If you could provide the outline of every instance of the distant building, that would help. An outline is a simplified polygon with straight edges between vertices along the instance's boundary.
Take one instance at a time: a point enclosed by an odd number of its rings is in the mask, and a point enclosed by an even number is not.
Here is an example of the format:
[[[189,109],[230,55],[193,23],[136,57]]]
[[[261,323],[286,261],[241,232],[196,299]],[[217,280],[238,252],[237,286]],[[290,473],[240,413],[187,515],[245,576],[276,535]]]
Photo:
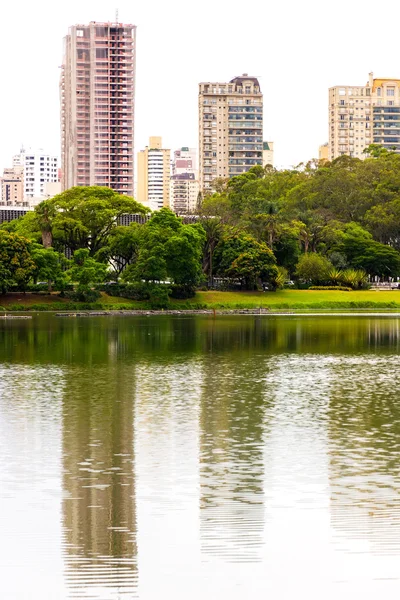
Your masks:
[[[321,160],[329,160],[329,147],[328,143],[326,143],[324,144],[319,146],[318,159]]]
[[[30,202],[33,198],[46,197],[45,189],[48,184],[57,184],[59,181],[59,160],[57,156],[51,155],[45,152],[41,149],[37,150],[27,149],[21,148],[20,153],[13,157],[13,167],[18,168],[22,168],[24,172],[24,198],[25,202]]]
[[[162,137],[149,137],[149,145],[145,149],[138,152],[137,163],[137,200],[152,210],[158,210],[163,207],[170,207],[170,150],[162,148]]]
[[[174,151],[174,157],[172,161],[172,175],[177,175],[185,173],[191,173],[195,174],[195,179],[197,179],[197,175],[198,171],[197,166],[197,151],[195,148],[183,147]]]
[[[88,25],[74,25],[64,40],[64,56],[60,81],[61,109],[62,167],[63,178],[62,185],[64,190],[74,186],[107,186],[122,194],[133,196],[134,190],[134,122],[136,54],[136,26],[127,24],[92,22]]]
[[[199,181],[195,177],[195,173],[182,173],[171,176],[170,187],[171,209],[179,215],[183,215],[195,212],[197,206],[200,188],[199,185]]]
[[[30,207],[25,207],[21,205],[8,206],[4,206],[0,205],[0,223],[6,222],[10,222],[23,216],[32,209],[28,208]]]
[[[4,169],[3,175],[0,179],[1,183],[1,195],[0,206],[27,206],[28,202],[24,200],[24,169],[20,166],[13,167]]]
[[[53,198],[56,195],[60,194],[62,190],[61,187],[61,182],[49,183],[45,184],[44,191],[42,195],[30,199],[29,204],[32,209],[39,204],[44,200]]]
[[[200,188],[198,179],[197,160],[197,152],[195,148],[183,147],[174,152],[174,156],[171,167],[172,173],[170,183],[170,206],[177,214],[184,215],[194,212],[197,206],[198,199]]]
[[[366,157],[364,149],[373,143],[400,153],[400,79],[390,79],[374,78],[371,72],[366,86],[334,86],[329,89],[329,160],[335,159],[343,154],[362,159]]]
[[[263,165],[263,98],[258,79],[244,74],[225,83],[211,82],[199,83],[199,176],[201,190],[210,190],[212,181],[217,178],[228,178],[248,171],[253,165]]]
[[[269,165],[274,166],[274,146],[273,142],[263,142],[263,166]]]

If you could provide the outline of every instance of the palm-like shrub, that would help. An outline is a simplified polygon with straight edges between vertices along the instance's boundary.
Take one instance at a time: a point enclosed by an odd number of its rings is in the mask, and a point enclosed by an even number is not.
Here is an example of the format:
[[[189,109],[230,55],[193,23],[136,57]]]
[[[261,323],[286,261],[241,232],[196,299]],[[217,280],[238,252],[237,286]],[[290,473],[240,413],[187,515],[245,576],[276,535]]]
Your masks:
[[[329,271],[328,275],[329,281],[332,285],[339,285],[342,281],[342,271],[334,267],[332,267]]]
[[[356,270],[352,269],[347,269],[341,272],[341,282],[344,286],[351,287],[354,289],[358,288],[358,273]]]

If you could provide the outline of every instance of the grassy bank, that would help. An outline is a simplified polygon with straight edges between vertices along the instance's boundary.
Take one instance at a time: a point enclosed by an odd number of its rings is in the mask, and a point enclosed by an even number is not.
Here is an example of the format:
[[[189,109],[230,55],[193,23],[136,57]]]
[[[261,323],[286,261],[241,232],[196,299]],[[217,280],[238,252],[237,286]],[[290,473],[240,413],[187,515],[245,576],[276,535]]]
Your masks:
[[[315,290],[282,290],[274,293],[268,292],[222,292],[216,291],[198,292],[194,298],[189,300],[171,300],[170,309],[223,309],[268,308],[272,310],[293,310],[384,309],[400,310],[400,292],[394,291],[355,291],[351,292]],[[148,310],[152,307],[147,302],[139,302],[128,299],[108,296],[103,293],[99,301],[90,304],[73,302],[62,298],[57,294],[48,295],[28,294],[14,294],[0,296],[0,311],[35,311],[119,310]]]
[[[384,308],[395,309],[400,309],[400,294],[396,291],[356,291],[348,292],[344,291],[314,290],[281,290],[276,292],[220,292],[216,291],[204,292],[198,292],[192,302],[200,304],[206,307],[219,309],[226,308],[268,308],[272,310],[333,309],[380,309]]]

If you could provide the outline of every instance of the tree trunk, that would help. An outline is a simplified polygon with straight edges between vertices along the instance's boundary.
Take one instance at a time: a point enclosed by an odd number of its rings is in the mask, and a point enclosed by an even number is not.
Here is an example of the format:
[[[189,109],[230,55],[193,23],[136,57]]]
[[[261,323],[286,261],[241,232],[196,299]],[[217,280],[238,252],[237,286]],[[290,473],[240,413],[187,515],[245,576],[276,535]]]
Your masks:
[[[50,231],[42,231],[42,242],[45,249],[52,247],[52,232]]]

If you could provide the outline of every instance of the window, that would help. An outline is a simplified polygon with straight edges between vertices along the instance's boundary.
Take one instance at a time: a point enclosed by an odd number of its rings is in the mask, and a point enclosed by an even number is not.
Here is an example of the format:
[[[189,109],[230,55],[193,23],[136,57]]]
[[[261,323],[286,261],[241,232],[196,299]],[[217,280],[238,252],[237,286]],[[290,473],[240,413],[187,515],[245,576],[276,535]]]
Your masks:
[[[109,58],[108,57],[108,49],[106,48],[96,48],[96,58],[105,59]]]
[[[394,91],[395,92],[394,88],[388,88],[387,91],[387,96],[393,96],[395,95]]]
[[[345,105],[345,100],[341,99],[343,100],[340,100],[340,105],[343,106]]]
[[[346,91],[343,87],[342,89],[339,89],[339,95],[346,95]]]
[[[76,33],[77,37],[83,37],[84,33],[83,30],[77,30]]]
[[[382,92],[381,88],[377,88],[377,96],[381,96],[381,90]]]

